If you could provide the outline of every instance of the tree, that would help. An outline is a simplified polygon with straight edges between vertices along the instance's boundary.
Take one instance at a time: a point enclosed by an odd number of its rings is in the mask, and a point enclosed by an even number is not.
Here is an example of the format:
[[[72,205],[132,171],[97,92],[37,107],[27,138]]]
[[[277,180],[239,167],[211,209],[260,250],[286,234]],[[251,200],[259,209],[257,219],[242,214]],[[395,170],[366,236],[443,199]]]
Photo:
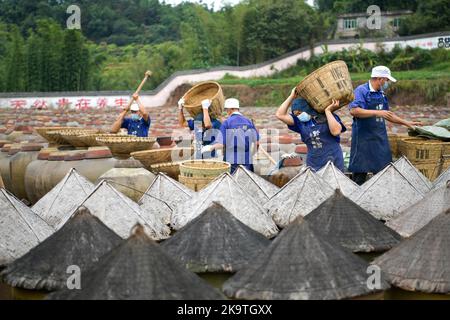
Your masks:
[[[26,87],[27,91],[40,91],[42,87],[42,75],[41,71],[42,61],[41,49],[43,45],[41,40],[34,32],[30,31],[30,36],[27,41],[26,49],[27,67],[27,76]]]
[[[10,34],[11,35],[10,46],[9,45],[6,61],[7,61],[6,70],[6,91],[13,92],[20,92],[25,91],[26,85],[26,65],[24,51],[24,41],[17,26],[12,26]]]
[[[41,91],[59,91],[61,88],[61,57],[62,41],[63,39],[61,27],[52,20],[45,19],[45,20],[37,20],[37,29],[36,33],[40,40],[41,47],[39,51],[40,53],[40,58],[39,60],[41,68]]]
[[[257,1],[250,1],[248,10],[244,18],[243,27],[243,60],[245,64],[262,62],[303,46],[310,44],[312,40],[311,33],[313,29],[313,17],[315,14],[314,10],[302,0],[259,0]]]
[[[411,16],[404,18],[401,24],[400,33],[402,35],[408,35],[439,31],[446,31],[450,29],[450,8],[447,0],[418,0],[417,12]]]
[[[61,65],[63,66],[62,77],[62,90],[73,91],[79,91],[81,86],[80,83],[81,83],[83,56],[83,47],[82,36],[78,30],[66,30],[64,37],[64,42],[62,50]]]

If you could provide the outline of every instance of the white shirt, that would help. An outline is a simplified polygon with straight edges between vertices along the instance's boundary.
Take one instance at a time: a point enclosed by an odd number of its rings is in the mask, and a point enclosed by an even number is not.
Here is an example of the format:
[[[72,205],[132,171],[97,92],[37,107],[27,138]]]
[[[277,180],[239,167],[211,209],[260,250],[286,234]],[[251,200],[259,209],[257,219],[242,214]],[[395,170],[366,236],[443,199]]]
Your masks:
[[[371,82],[369,79],[369,86],[370,92],[379,92],[384,93],[384,91],[382,89],[378,91],[374,89],[372,85],[371,86]]]

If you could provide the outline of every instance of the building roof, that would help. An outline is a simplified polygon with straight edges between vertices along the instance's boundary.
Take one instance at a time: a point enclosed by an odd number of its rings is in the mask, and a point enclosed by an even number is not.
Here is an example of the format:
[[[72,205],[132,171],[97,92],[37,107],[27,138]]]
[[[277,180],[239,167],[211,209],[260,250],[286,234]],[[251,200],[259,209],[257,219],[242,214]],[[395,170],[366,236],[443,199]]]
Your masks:
[[[327,239],[310,226],[308,222],[299,217],[276,238],[267,249],[255,258],[251,265],[240,271],[222,285],[224,293],[229,297],[235,299],[260,300],[306,300],[345,299],[369,295],[389,288],[388,284],[383,281],[379,290],[370,290],[367,285],[367,272],[368,264],[348,250],[343,248],[333,239]]]
[[[440,175],[433,183],[433,188],[436,189],[441,187],[447,184],[448,181],[450,181],[450,167]]]
[[[51,291],[65,288],[67,284],[68,275],[67,271],[70,266],[76,265],[82,270],[86,270],[92,265],[98,261],[100,257],[107,253],[115,247],[123,240],[108,228],[97,218],[91,215],[89,211],[85,208],[80,208],[72,218],[58,231],[38,245],[25,255],[8,266],[1,274],[5,282],[11,286],[21,288],[32,290],[42,290]]]
[[[336,190],[334,195],[323,203],[316,209],[304,218],[316,229],[320,231],[327,237],[331,236],[337,239],[342,246],[355,252],[383,252],[389,250],[400,242],[401,238],[396,232],[387,227],[380,221],[374,218],[371,214],[343,195],[340,190]]]
[[[420,200],[424,197],[424,193],[408,180],[406,176],[401,173],[392,163],[364,184],[360,193],[355,199],[356,203],[368,211],[379,220],[388,221],[398,216],[405,207]]]
[[[240,270],[253,260],[253,258],[270,244],[270,241],[261,234],[248,227],[238,220],[229,212],[224,207],[217,203],[213,203],[208,209],[179,231],[170,239],[162,243],[162,246],[170,256],[178,259],[185,267],[194,272],[200,273],[211,272],[235,272]]]
[[[50,225],[56,229],[59,229],[67,219],[85,198],[91,193],[95,186],[83,176],[78,173],[76,169],[71,169],[63,179],[49,192],[32,207],[32,210]]]
[[[51,294],[48,298],[52,300],[204,300],[223,299],[222,294],[196,275],[182,266],[168,255],[164,251],[160,246],[147,236],[143,226],[137,226],[130,238],[101,258],[99,262],[89,269],[81,280],[81,290],[64,290]]]
[[[450,208],[450,182],[449,184],[433,190],[427,194],[423,199],[413,204],[400,213],[398,217],[388,222],[387,226],[395,230],[404,237],[410,237],[429,223],[433,219]]]
[[[250,171],[243,166],[239,166],[233,175],[236,181],[250,194],[254,196],[263,203],[265,203],[274,195],[279,191],[279,188],[270,182],[258,175]]]
[[[338,189],[347,197],[351,198],[355,195],[360,191],[360,186],[358,185],[349,178],[332,163],[334,162],[329,161],[326,166],[316,173],[323,178],[322,179],[334,189]]]
[[[287,184],[265,204],[265,208],[267,208],[278,226],[283,227],[287,226],[299,216],[305,216],[311,212],[327,199],[333,195],[334,189],[327,184],[323,179],[309,168],[303,170]]]
[[[187,188],[183,185],[164,174],[160,173],[152,183],[139,202],[141,206],[142,210],[151,212],[158,217],[163,224],[170,224],[171,216],[174,209],[179,205],[191,199],[194,193],[194,192]]]
[[[394,165],[412,184],[424,194],[430,191],[432,187],[432,183],[405,157],[403,156],[394,163]]]
[[[121,193],[105,181],[101,181],[96,187],[80,205],[84,206],[89,209],[92,214],[100,219],[104,224],[115,232],[124,239],[128,238],[133,227],[138,223],[142,225],[149,236],[156,240],[167,239],[170,235],[170,231],[169,227],[165,225],[155,216],[151,213],[141,209],[139,205]]]
[[[0,266],[8,264],[21,257],[34,247],[43,241],[56,231],[24,204],[4,189],[0,189]]]
[[[428,293],[450,294],[450,288],[450,210],[442,213],[434,219],[410,238],[405,240],[399,245],[373,261],[373,264],[379,266],[385,275],[388,281],[395,286],[410,291],[416,291]]]
[[[267,211],[254,197],[246,192],[235,180],[229,173],[225,173],[219,177],[199,192],[190,200],[185,202],[173,211],[171,225],[175,230],[179,230],[202,213],[214,202],[220,203],[225,208],[239,220],[254,230],[261,233],[269,238],[273,237],[278,233],[278,229],[270,214]]]

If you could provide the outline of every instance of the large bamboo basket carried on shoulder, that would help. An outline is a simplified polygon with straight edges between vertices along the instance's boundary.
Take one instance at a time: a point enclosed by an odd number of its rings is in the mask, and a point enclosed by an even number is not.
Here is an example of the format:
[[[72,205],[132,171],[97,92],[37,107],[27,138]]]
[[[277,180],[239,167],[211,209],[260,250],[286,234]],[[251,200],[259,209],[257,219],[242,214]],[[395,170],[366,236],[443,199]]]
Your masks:
[[[347,105],[354,100],[354,95],[352,83],[348,68],[344,61],[334,61],[318,69],[306,77],[297,87],[297,94],[307,100],[311,107],[321,113],[332,103],[332,99],[340,100],[340,108]]]
[[[151,171],[153,165],[165,163],[169,163],[174,161],[177,162],[177,158],[183,160],[192,159],[194,152],[194,148],[173,148],[169,149],[159,149],[151,150],[136,152],[131,153],[131,156],[135,159],[141,162],[147,169]]]
[[[183,98],[185,102],[185,108],[189,113],[193,117],[194,117],[203,112],[201,102],[206,99],[212,100],[212,104],[209,110],[210,116],[214,118],[219,118],[222,114],[225,100],[224,96],[223,91],[220,85],[216,82],[208,81],[210,82],[204,82],[196,85],[187,92],[186,93]]]

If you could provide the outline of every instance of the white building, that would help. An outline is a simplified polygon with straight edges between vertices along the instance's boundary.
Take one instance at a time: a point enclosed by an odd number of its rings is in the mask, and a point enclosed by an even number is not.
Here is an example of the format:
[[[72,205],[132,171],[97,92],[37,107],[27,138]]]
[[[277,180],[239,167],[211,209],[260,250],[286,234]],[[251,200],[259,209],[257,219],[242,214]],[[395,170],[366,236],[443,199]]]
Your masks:
[[[353,38],[351,39],[365,38],[363,32],[367,32],[370,36],[370,32],[379,32],[389,36],[398,35],[397,33],[400,27],[402,18],[412,14],[412,11],[402,10],[404,11],[389,11],[381,12],[380,17],[380,22],[379,28],[368,26],[368,24],[375,24],[374,19],[368,13],[357,13],[343,14],[338,16],[336,33],[335,36],[336,39],[346,39]]]

